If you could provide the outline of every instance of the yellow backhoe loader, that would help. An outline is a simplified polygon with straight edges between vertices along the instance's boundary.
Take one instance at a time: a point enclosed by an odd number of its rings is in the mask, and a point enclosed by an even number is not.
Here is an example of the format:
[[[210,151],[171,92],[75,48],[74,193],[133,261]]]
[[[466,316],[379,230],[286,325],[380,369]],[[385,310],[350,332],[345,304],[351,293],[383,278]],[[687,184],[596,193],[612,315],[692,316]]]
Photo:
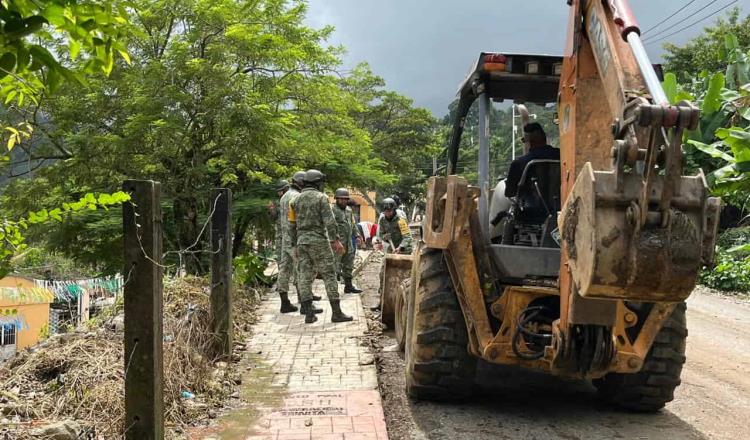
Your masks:
[[[697,126],[700,111],[690,102],[669,103],[641,41],[639,28],[625,0],[571,0],[567,40],[562,57],[497,52],[482,53],[467,79],[461,85],[445,175],[429,178],[421,240],[411,256],[387,256],[383,299],[384,318],[394,324],[406,355],[407,393],[414,398],[444,400],[465,397],[471,392],[477,359],[536,370],[559,376],[591,380],[605,399],[631,410],[656,411],[673,398],[685,359],[685,299],[690,295],[701,267],[712,263],[720,200],[710,197],[703,174],[683,176],[682,133]],[[515,196],[508,199],[489,183],[489,108],[491,100],[556,105],[560,139],[560,160],[532,160],[526,166]],[[478,182],[470,182],[456,174],[460,142],[468,109],[477,100],[480,112]]]

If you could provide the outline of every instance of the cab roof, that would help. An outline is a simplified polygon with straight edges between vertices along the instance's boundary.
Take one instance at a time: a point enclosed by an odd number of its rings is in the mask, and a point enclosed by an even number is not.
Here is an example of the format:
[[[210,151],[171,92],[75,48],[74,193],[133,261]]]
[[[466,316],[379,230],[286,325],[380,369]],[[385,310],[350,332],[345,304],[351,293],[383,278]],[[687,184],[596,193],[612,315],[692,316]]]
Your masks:
[[[493,100],[500,101],[508,99],[518,103],[531,102],[543,105],[557,100],[561,67],[563,58],[559,56],[532,54],[522,54],[487,52],[481,52],[478,61],[473,64],[466,78],[461,84],[457,93],[461,100],[467,99],[473,102],[482,91],[486,91]]]
[[[459,101],[454,117],[449,152],[450,168],[454,168],[457,161],[458,147],[463,130],[464,120],[474,101],[483,93],[487,93],[490,99],[497,101],[511,100],[517,103],[531,102],[542,105],[557,101],[558,91],[563,58],[558,56],[535,54],[525,54],[490,52],[481,52],[477,62],[473,64],[465,80],[461,83],[458,91]]]

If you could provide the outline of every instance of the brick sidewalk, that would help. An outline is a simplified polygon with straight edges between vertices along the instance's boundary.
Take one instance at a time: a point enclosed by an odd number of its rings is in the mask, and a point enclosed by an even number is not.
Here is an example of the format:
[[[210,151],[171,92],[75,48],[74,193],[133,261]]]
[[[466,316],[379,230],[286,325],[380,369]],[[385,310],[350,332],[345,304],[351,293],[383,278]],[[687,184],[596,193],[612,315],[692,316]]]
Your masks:
[[[388,440],[380,396],[378,391],[377,373],[373,357],[366,346],[361,345],[361,339],[367,329],[367,323],[359,295],[342,294],[341,307],[345,313],[354,316],[354,322],[331,324],[331,312],[321,280],[316,280],[313,290],[325,299],[316,303],[324,311],[315,324],[305,325],[303,316],[297,313],[279,314],[279,298],[272,291],[260,306],[260,320],[253,328],[253,336],[248,342],[248,351],[253,357],[247,366],[240,398],[250,403],[248,409],[228,416],[214,435],[204,438],[255,440]]]

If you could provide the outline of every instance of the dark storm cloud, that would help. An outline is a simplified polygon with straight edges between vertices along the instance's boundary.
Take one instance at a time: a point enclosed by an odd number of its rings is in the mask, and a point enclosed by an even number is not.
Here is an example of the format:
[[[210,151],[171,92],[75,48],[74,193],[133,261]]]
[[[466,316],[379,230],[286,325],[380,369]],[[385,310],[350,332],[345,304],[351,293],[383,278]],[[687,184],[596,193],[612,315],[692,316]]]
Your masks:
[[[429,108],[438,116],[443,116],[459,84],[481,51],[504,51],[561,54],[564,45],[569,8],[564,0],[310,0],[309,24],[318,27],[329,24],[337,28],[331,43],[344,45],[348,52],[344,60],[347,68],[366,60],[376,73],[385,78],[389,87],[414,99],[417,105]],[[630,3],[643,30],[647,29],[675,11],[689,0],[631,0]],[[663,25],[665,27],[679,21],[686,25],[733,0],[719,0],[699,13],[693,13],[708,4],[712,0],[697,0],[684,11]],[[682,43],[699,32],[705,24],[710,24],[713,18],[669,38],[672,43]],[[661,52],[661,42],[647,47],[653,60],[657,61]],[[750,0],[740,0],[732,6],[740,6],[744,12],[750,11]],[[681,28],[682,23],[663,35]]]

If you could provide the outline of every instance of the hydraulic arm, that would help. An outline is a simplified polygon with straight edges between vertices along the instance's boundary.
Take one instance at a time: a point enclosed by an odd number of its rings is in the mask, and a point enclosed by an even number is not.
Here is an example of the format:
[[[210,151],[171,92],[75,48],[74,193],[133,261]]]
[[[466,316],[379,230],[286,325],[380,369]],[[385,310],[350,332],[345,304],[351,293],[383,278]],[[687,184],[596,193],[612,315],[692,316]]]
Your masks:
[[[689,102],[669,103],[640,39],[640,31],[626,0],[572,0],[569,29],[560,85],[560,117],[563,206],[559,223],[563,238],[560,275],[561,313],[555,328],[555,365],[561,369],[585,371],[605,368],[621,348],[611,334],[617,315],[618,300],[663,303],[664,307],[654,307],[652,314],[683,301],[693,289],[701,264],[711,264],[720,201],[709,196],[703,175],[684,176],[681,143],[684,130],[697,128],[700,111]],[[660,328],[658,324],[645,337],[653,337]]]

